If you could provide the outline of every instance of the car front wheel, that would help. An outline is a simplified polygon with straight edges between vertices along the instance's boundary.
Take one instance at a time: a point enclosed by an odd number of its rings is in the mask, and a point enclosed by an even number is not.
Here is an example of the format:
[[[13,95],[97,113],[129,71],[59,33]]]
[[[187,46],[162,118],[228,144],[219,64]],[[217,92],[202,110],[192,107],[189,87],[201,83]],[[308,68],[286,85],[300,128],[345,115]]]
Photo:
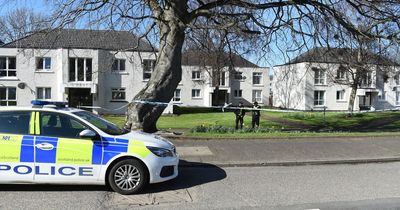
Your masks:
[[[148,177],[146,170],[142,163],[137,160],[131,159],[123,160],[114,165],[111,169],[108,178],[108,182],[110,186],[114,191],[125,195],[137,193],[143,189],[147,183]]]

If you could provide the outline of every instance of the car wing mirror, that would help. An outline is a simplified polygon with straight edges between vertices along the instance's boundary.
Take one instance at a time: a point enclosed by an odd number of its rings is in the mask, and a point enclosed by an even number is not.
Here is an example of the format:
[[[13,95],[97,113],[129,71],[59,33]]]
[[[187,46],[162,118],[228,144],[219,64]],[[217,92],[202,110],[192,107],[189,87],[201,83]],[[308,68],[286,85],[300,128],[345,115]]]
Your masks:
[[[93,131],[89,129],[86,129],[84,130],[79,133],[79,137],[81,138],[88,139],[92,139],[92,140],[96,138],[97,136],[97,134]]]

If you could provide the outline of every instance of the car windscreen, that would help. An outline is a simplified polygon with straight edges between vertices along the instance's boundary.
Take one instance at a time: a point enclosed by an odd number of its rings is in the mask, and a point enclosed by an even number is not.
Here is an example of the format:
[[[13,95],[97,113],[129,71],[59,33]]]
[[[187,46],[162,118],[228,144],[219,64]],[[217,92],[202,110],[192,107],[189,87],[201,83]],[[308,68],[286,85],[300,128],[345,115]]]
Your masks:
[[[129,132],[129,130],[122,129],[120,128],[116,125],[94,114],[90,112],[84,111],[80,111],[78,112],[74,112],[73,114],[89,122],[104,132],[111,135],[121,135],[125,134]]]

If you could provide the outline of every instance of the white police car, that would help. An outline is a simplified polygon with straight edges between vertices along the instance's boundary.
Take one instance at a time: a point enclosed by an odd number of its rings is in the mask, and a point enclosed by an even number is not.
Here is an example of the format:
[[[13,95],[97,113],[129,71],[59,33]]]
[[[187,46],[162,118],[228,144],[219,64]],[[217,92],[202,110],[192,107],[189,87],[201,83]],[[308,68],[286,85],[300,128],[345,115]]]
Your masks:
[[[25,108],[19,107],[6,107],[0,108],[0,183],[16,183],[75,184],[94,184],[102,185],[107,184],[115,191],[122,194],[130,194],[138,192],[148,183],[157,183],[175,178],[178,174],[178,158],[174,145],[161,137],[149,134],[124,130],[90,112],[72,108],[67,108],[64,103],[56,102],[32,101],[33,106]]]

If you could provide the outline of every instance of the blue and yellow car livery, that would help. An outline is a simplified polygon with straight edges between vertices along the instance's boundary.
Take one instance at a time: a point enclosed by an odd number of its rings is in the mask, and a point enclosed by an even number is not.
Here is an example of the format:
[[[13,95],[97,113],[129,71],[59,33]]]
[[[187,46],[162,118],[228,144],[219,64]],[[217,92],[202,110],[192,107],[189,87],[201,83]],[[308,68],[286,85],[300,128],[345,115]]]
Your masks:
[[[25,108],[18,107],[10,108],[0,108],[0,183],[37,183],[60,184],[109,184],[113,190],[123,194],[129,194],[138,192],[148,183],[154,183],[161,182],[175,178],[178,174],[178,164],[179,160],[174,147],[169,141],[154,135],[130,131],[125,131],[89,112],[77,109],[55,106],[49,104]]]

